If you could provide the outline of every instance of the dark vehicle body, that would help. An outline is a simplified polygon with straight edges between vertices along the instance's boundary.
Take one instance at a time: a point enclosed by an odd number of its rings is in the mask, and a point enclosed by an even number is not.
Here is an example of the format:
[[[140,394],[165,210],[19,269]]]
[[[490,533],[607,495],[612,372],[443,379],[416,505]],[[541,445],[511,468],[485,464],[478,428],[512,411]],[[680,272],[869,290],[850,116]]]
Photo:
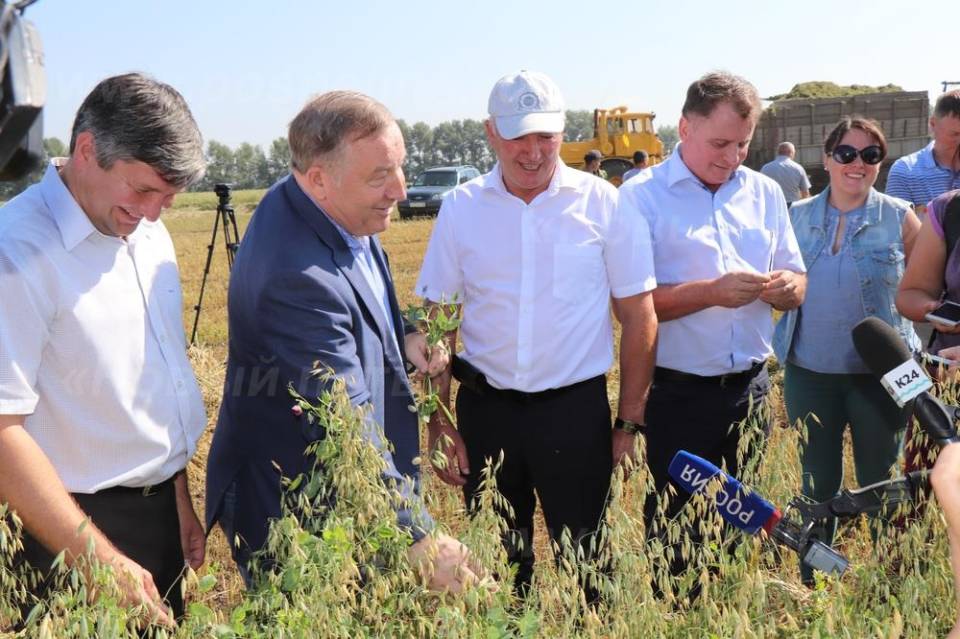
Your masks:
[[[439,211],[444,195],[458,185],[480,176],[480,172],[472,166],[465,165],[461,166],[436,167],[425,170],[417,176],[407,188],[407,198],[397,203],[400,219],[409,219],[418,215],[425,215],[436,216]]]

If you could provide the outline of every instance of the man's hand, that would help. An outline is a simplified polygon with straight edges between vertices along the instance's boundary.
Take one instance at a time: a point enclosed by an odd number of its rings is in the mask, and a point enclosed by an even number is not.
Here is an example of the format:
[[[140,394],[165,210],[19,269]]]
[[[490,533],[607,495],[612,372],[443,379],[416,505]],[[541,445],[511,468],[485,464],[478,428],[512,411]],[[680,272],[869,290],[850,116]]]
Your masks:
[[[491,579],[476,561],[467,547],[457,540],[442,533],[434,535],[428,535],[412,545],[408,550],[408,559],[421,576],[427,588],[433,591],[458,594],[469,588]]]
[[[450,353],[443,340],[431,350],[428,345],[425,336],[417,331],[406,334],[404,348],[407,359],[412,363],[421,375],[427,375],[432,378],[444,372],[450,361]]]
[[[194,509],[187,482],[186,470],[180,472],[174,480],[181,545],[186,563],[194,570],[198,570],[204,562],[205,554],[206,535]]]
[[[26,529],[53,554],[64,551],[68,565],[81,567],[90,582],[89,562],[83,559],[92,545],[95,559],[102,565],[113,567],[123,605],[132,607],[144,605],[149,622],[170,626],[174,625],[172,615],[163,602],[150,573],[141,566],[118,551],[78,506],[70,496],[48,458],[23,427],[24,417],[17,415],[0,415],[0,502],[8,502],[21,518]]]
[[[712,297],[711,305],[732,308],[737,308],[753,302],[758,299],[770,281],[769,275],[742,271],[734,271],[726,274],[714,280],[711,287]]]
[[[788,310],[798,307],[804,299],[806,287],[806,276],[789,270],[779,270],[769,273],[770,281],[759,296],[761,300],[782,311]]]
[[[612,442],[613,462],[615,467],[622,464],[626,467],[628,459],[630,465],[636,465],[636,450],[637,438],[635,434],[631,434],[621,429],[614,429],[612,435]]]
[[[170,627],[176,627],[171,610],[164,604],[153,580],[151,573],[129,558],[118,552],[110,560],[114,573],[121,600],[121,605],[128,608],[143,606],[146,620],[150,623]]]
[[[428,452],[431,464],[441,480],[450,485],[463,486],[470,471],[466,447],[457,429],[444,421],[438,414],[434,414],[428,426]]]

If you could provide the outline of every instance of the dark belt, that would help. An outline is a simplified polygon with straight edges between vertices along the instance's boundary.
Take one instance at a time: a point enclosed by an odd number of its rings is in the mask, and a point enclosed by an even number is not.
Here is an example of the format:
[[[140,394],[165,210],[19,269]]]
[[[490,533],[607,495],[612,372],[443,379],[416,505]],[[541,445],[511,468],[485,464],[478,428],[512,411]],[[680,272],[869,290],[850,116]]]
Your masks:
[[[511,389],[501,389],[494,387],[487,381],[486,376],[470,363],[455,354],[452,359],[451,371],[454,377],[465,387],[481,396],[497,396],[517,402],[533,402],[547,400],[582,386],[602,380],[604,376],[600,375],[565,386],[534,392],[528,392]]]
[[[703,376],[667,368],[656,367],[654,373],[654,381],[707,384],[718,385],[722,387],[746,384],[764,369],[766,361],[754,363],[748,370],[713,376]]]
[[[151,485],[138,487],[118,486],[114,486],[97,491],[92,495],[100,495],[104,496],[139,493],[146,497],[152,496],[173,486],[175,479],[179,472],[173,475],[169,478],[159,483]]]

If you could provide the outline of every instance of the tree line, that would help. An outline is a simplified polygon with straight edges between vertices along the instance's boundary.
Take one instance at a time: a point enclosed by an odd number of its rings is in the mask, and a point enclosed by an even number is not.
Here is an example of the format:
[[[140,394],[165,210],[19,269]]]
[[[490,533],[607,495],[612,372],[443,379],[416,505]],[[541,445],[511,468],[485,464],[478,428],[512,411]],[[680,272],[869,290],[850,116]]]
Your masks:
[[[406,145],[407,156],[403,169],[409,181],[425,169],[436,166],[470,164],[485,173],[494,165],[495,158],[486,140],[483,121],[471,119],[444,121],[433,127],[421,121],[411,125],[401,119],[397,121],[403,134]],[[285,136],[273,140],[266,151],[263,147],[245,142],[234,148],[215,140],[210,140],[207,145],[206,156],[208,164],[205,178],[190,190],[210,191],[216,183],[230,183],[237,189],[253,189],[266,188],[288,173],[290,165],[290,150]],[[44,139],[44,163],[24,178],[14,182],[0,183],[0,199],[8,199],[40,179],[50,158],[68,155],[66,144],[55,137]],[[582,141],[593,137],[593,112],[588,110],[567,110],[565,141]],[[662,126],[658,128],[666,149],[672,149],[676,138],[676,126]]]

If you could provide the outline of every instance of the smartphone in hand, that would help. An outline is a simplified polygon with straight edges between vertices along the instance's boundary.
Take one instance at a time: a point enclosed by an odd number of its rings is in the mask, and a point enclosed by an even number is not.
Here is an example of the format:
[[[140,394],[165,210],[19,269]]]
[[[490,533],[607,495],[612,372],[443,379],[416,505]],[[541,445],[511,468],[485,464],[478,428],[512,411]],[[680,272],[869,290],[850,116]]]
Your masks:
[[[948,301],[945,301],[937,308],[925,315],[925,319],[929,321],[950,327],[954,327],[960,324],[960,304]]]

